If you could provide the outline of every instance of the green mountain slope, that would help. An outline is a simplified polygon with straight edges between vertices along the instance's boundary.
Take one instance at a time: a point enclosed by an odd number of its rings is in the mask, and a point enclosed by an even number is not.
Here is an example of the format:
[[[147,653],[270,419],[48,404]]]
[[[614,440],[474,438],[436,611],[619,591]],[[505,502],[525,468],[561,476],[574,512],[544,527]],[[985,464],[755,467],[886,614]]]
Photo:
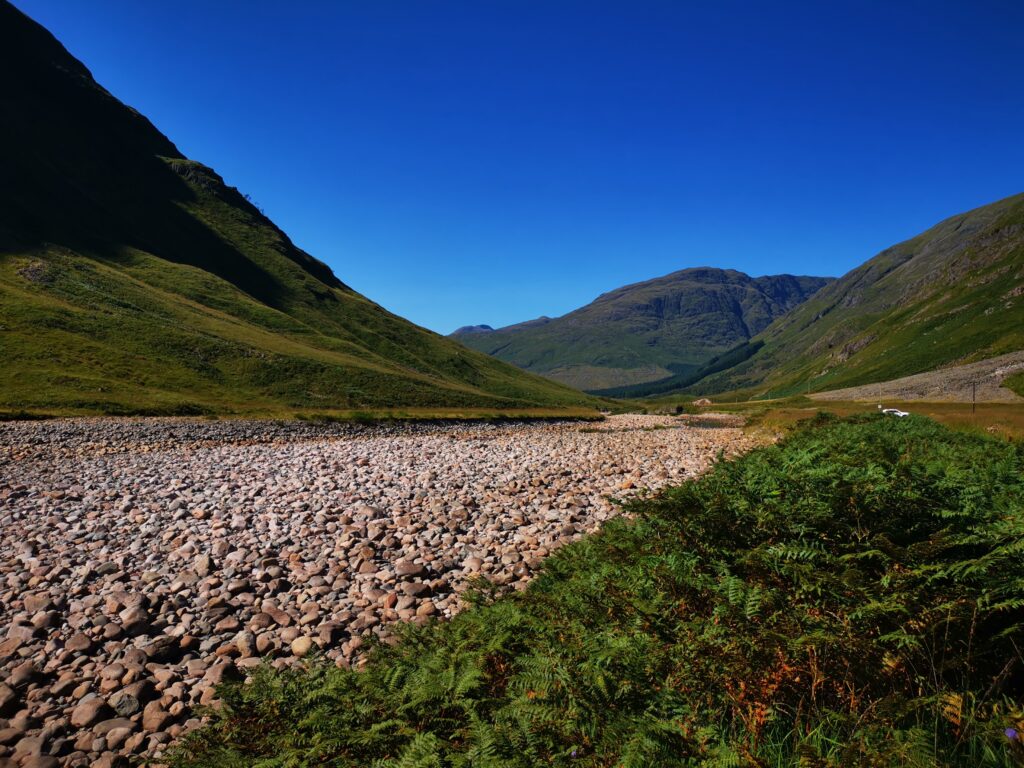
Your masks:
[[[764,343],[756,354],[725,371],[705,378],[693,388],[703,394],[743,388],[754,395],[777,395],[807,391],[820,391],[897,378],[1024,349],[1024,195],[1017,195],[947,219],[916,237],[884,251],[814,295],[809,301],[775,322],[755,339]]]
[[[326,266],[295,246],[282,231],[211,169],[185,158],[148,120],[110,95],[49,33],[8,4],[0,2],[0,152],[0,345],[5,365],[0,370],[0,409],[176,413],[294,408],[343,409],[390,406],[507,409],[593,405],[584,395],[480,354],[397,317],[345,286]]]
[[[465,327],[452,335],[466,345],[545,376],[589,391],[648,382],[691,373],[718,355],[746,341],[829,282],[827,278],[782,275],[753,278],[733,270],[693,268],[614,290],[599,297],[593,302],[558,319],[544,318],[492,331],[486,326]]]

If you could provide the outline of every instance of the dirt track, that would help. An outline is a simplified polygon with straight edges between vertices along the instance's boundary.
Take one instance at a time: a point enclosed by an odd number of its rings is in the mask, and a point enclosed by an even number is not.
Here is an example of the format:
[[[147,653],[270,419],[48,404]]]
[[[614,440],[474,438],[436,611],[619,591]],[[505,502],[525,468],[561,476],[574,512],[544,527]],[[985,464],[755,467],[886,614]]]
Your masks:
[[[811,394],[812,399],[830,401],[873,401],[880,398],[891,401],[970,402],[972,398],[972,384],[977,383],[976,397],[978,402],[1017,402],[1024,403],[1024,399],[1002,385],[1003,380],[1010,375],[1024,370],[1024,352],[1015,352],[978,362],[896,379],[890,381]]]

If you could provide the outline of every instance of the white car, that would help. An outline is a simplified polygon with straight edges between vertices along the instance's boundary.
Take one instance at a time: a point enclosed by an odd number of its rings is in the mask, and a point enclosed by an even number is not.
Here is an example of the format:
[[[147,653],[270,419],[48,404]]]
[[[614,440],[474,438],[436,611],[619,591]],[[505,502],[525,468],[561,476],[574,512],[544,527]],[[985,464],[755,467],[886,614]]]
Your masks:
[[[901,418],[910,415],[908,412],[905,412],[895,408],[886,408],[881,411],[883,414],[896,416]]]

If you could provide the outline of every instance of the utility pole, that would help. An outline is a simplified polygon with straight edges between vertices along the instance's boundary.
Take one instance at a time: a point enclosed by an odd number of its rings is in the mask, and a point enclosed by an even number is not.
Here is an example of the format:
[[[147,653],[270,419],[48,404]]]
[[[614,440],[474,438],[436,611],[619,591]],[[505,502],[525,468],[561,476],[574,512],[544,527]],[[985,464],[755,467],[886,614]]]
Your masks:
[[[972,415],[976,413],[976,381],[972,381]]]

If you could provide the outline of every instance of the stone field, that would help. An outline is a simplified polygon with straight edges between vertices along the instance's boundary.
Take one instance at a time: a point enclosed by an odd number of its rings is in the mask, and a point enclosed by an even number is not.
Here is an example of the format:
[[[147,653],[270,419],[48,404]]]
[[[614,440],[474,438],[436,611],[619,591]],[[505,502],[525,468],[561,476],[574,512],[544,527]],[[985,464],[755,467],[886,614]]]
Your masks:
[[[400,425],[366,427],[285,422],[174,420],[70,420],[0,423],[0,766],[125,766],[132,756],[155,756],[194,723],[196,706],[215,702],[215,684],[268,660],[280,666],[320,655],[339,665],[358,664],[369,633],[387,638],[389,624],[450,616],[460,609],[460,595],[475,578],[485,578],[507,589],[522,589],[548,553],[596,529],[618,510],[608,496],[621,498],[685,481],[709,467],[721,450],[730,455],[750,448],[752,440],[735,427],[703,421],[696,427],[670,416],[614,416],[598,423]]]

